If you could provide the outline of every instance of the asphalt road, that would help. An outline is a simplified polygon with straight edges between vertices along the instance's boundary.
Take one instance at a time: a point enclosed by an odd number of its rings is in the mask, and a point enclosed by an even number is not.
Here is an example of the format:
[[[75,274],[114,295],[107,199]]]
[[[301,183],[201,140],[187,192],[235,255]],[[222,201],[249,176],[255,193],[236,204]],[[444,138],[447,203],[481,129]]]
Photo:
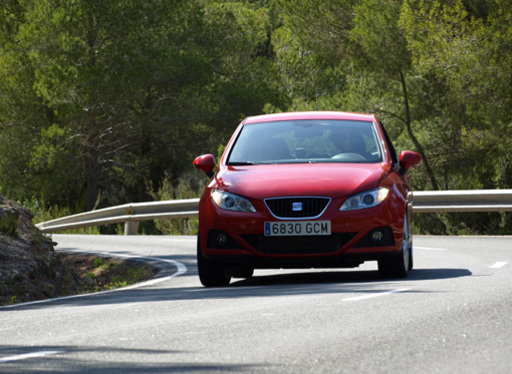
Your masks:
[[[54,235],[58,250],[99,251],[131,256],[141,256],[163,268],[158,278],[144,285],[113,292],[0,308],[0,373],[266,373],[512,373],[512,237],[415,237],[415,268],[405,280],[382,281],[377,277],[376,264],[370,263],[354,270],[310,271],[257,271],[251,280],[234,282],[227,288],[207,289],[200,286],[195,263],[195,237],[114,237]]]

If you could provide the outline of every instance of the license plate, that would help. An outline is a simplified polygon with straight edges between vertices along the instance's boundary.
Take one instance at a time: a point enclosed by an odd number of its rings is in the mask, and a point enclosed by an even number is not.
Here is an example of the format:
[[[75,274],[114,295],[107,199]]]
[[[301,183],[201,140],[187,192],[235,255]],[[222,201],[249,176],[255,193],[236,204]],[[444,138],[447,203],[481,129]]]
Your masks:
[[[306,236],[331,235],[331,221],[274,221],[272,222],[265,222],[265,236]]]

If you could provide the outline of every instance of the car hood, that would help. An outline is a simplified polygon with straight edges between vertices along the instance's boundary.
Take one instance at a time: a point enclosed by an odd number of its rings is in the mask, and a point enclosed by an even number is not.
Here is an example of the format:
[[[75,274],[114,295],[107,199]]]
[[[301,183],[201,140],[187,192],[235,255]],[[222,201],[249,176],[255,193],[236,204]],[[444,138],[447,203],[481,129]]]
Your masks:
[[[327,196],[335,198],[349,195],[379,186],[390,171],[390,166],[384,163],[370,164],[343,164],[339,163],[327,164],[314,164],[293,164],[234,166],[223,166],[216,177],[216,184],[218,188],[244,196],[259,199],[271,197],[290,196]]]

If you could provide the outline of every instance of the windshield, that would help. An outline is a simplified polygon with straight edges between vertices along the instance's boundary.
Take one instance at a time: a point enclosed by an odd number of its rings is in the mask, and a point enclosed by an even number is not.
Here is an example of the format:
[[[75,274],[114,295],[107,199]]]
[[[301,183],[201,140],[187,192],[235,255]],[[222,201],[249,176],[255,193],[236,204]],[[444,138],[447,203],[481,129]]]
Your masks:
[[[325,163],[376,163],[382,161],[382,153],[373,122],[362,121],[324,120],[296,120],[294,121],[280,121],[250,124],[244,125],[232,148],[227,161],[228,165],[300,163]]]

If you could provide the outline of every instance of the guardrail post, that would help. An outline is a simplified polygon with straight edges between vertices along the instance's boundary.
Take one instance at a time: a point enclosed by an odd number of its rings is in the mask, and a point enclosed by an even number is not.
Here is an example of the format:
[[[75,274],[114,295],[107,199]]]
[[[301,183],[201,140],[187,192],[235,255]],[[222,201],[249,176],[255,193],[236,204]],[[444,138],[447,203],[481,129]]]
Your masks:
[[[124,235],[137,235],[138,231],[139,223],[138,221],[126,221],[124,225]]]

